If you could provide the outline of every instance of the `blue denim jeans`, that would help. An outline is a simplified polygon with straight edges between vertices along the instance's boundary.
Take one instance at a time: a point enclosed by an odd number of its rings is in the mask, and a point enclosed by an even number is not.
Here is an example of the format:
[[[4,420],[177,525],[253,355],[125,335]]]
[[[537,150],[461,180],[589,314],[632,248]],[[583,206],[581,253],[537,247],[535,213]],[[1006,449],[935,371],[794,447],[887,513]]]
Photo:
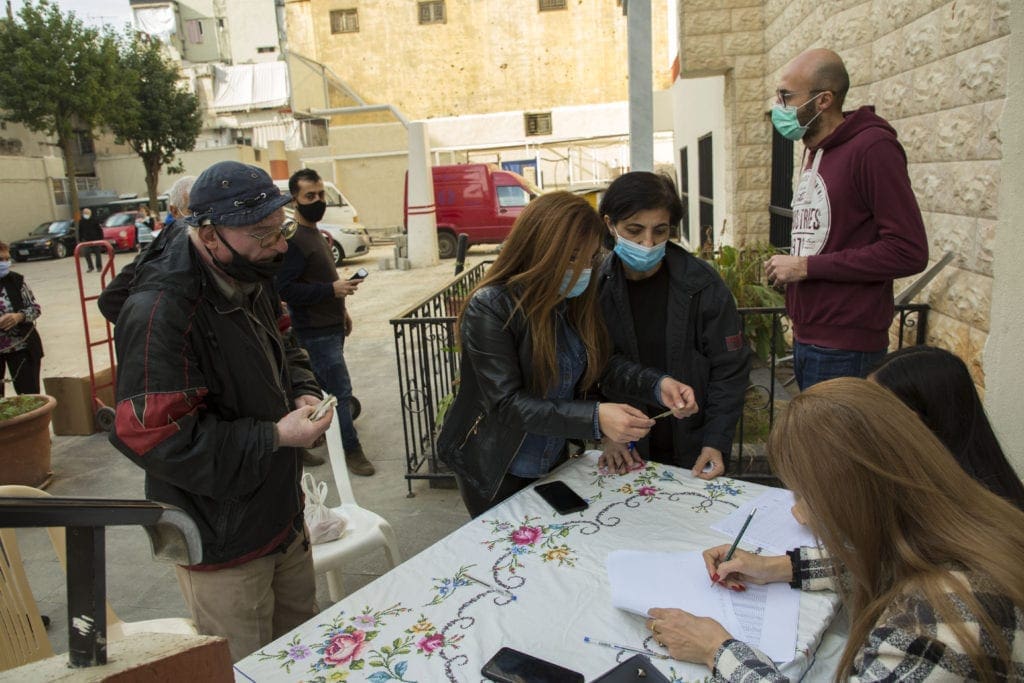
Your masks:
[[[350,401],[352,394],[351,381],[343,353],[344,341],[343,333],[320,334],[315,331],[302,331],[294,330],[295,335],[299,343],[309,354],[312,367],[318,382],[325,391],[331,393],[338,399],[337,414],[344,448],[348,451],[361,447],[353,422],[350,409]]]
[[[869,374],[885,355],[886,349],[875,352],[867,352],[833,349],[794,341],[794,369],[798,385],[802,391],[816,384],[833,378],[850,376],[864,378]]]

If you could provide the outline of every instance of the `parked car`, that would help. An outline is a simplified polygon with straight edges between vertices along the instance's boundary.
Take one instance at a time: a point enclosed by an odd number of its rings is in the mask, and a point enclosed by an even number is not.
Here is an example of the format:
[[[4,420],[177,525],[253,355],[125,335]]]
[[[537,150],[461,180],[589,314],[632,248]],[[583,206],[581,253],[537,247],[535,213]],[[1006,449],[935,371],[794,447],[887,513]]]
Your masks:
[[[365,227],[359,223],[356,209],[333,183],[325,180],[325,200],[327,207],[324,216],[318,224],[318,229],[330,236],[330,247],[336,266],[341,266],[344,259],[368,253],[371,243],[369,234]],[[287,180],[276,180],[275,183],[282,193],[290,193]],[[285,208],[286,217],[290,219],[294,218],[294,208],[290,205]]]
[[[528,180],[515,172],[501,170],[496,165],[478,163],[431,167],[435,200],[438,248],[440,258],[453,258],[456,254],[457,236],[462,233],[468,234],[468,244],[499,244],[507,237],[515,220],[529,202],[542,192]],[[405,209],[404,227],[407,233],[409,212],[408,195],[408,174],[406,174]]]
[[[14,261],[22,262],[32,258],[63,258],[72,253],[77,243],[77,237],[74,222],[69,220],[43,222],[30,232],[28,237],[11,243],[10,250]]]
[[[141,243],[139,229],[139,225],[143,225],[140,220],[140,213],[136,211],[122,211],[110,215],[103,224],[104,238],[114,246],[115,252],[122,251],[137,251]],[[148,239],[151,243],[153,237],[162,227],[162,222],[157,221]]]
[[[140,222],[136,222],[137,240],[139,250],[144,251],[150,246],[160,231],[158,230],[151,229],[144,223]]]

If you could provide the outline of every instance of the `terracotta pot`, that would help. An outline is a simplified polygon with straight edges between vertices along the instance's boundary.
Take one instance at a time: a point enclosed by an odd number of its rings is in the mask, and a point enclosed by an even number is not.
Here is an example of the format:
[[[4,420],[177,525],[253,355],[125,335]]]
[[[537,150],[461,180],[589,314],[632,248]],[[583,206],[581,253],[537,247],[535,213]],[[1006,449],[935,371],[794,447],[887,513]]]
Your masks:
[[[49,427],[52,413],[57,404],[56,399],[50,396],[42,395],[47,402],[38,408],[11,419],[0,421],[0,443],[4,444],[0,452],[0,484],[17,484],[43,488],[49,483],[53,473],[51,469],[51,440]]]

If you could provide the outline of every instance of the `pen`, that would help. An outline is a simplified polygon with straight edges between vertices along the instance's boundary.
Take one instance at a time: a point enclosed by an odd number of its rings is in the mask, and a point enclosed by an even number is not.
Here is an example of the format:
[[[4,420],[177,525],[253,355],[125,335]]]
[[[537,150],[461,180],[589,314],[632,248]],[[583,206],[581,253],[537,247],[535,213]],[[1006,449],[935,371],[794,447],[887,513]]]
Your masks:
[[[653,418],[651,419],[657,420],[667,416],[672,415],[673,411],[673,409],[669,409],[657,415],[653,416]]]
[[[738,545],[749,525],[753,517],[757,510],[757,508],[753,508],[726,554],[722,562],[726,562],[732,559],[734,553]],[[712,587],[719,579],[717,573],[716,571],[712,578]]]
[[[510,591],[502,588],[498,588],[486,582],[464,573],[463,576],[473,582],[491,589],[492,590],[503,593],[513,600],[517,600],[516,595]]]
[[[584,636],[584,642],[595,644],[615,649],[641,654],[662,659],[672,659],[667,655],[646,650],[593,639],[588,636]]]

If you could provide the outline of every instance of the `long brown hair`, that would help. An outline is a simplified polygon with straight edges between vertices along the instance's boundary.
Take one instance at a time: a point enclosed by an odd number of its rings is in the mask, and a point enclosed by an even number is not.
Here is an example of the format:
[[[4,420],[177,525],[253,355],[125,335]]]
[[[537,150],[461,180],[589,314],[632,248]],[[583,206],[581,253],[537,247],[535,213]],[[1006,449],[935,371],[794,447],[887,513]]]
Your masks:
[[[831,556],[837,571],[846,570],[851,581],[837,583],[851,616],[850,636],[836,673],[837,681],[850,675],[854,658],[886,608],[912,590],[921,591],[966,651],[983,680],[994,680],[997,676],[979,641],[989,638],[1009,671],[1013,671],[1007,639],[968,588],[950,575],[950,568],[973,572],[1020,608],[1024,608],[1024,585],[1019,576],[1024,563],[1024,513],[980,485],[967,474],[916,414],[886,389],[864,379],[842,378],[818,384],[794,399],[776,425],[769,439],[769,462],[778,476],[807,505],[809,524]],[[981,637],[959,617],[948,593],[958,596],[980,626]]]
[[[575,285],[583,269],[592,267],[591,257],[598,250],[605,228],[598,215],[585,199],[567,192],[554,192],[542,195],[530,202],[517,219],[497,259],[471,294],[488,285],[504,284],[516,303],[511,316],[521,313],[526,318],[532,342],[532,390],[542,395],[557,378],[555,307],[566,298],[559,290],[566,270],[574,270],[569,287]],[[588,387],[594,384],[604,369],[610,346],[597,298],[596,272],[584,293],[568,300],[567,317],[585,345],[588,362],[582,385]],[[462,312],[457,325],[462,326]]]

